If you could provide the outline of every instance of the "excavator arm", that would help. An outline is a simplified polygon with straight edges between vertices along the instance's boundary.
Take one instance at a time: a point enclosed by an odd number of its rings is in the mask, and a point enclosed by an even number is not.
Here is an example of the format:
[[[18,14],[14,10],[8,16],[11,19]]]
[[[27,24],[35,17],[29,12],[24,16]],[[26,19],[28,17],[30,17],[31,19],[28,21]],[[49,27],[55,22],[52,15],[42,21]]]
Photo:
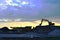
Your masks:
[[[55,24],[46,19],[42,19],[41,22],[40,27],[42,25],[43,21],[47,21],[49,25],[50,26]]]

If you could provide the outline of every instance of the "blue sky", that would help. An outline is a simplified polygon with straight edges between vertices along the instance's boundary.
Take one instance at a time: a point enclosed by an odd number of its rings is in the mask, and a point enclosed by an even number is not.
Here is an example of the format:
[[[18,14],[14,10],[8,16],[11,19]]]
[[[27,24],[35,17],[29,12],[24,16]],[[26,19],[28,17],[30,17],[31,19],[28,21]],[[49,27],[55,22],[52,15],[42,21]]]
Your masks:
[[[0,0],[0,18],[12,18],[12,19],[16,18],[20,18],[24,20],[24,19],[28,19],[26,20],[30,19],[34,19],[38,20],[44,18],[48,18],[49,20],[49,18],[53,19],[51,18],[55,19],[59,19],[60,17],[60,0]]]

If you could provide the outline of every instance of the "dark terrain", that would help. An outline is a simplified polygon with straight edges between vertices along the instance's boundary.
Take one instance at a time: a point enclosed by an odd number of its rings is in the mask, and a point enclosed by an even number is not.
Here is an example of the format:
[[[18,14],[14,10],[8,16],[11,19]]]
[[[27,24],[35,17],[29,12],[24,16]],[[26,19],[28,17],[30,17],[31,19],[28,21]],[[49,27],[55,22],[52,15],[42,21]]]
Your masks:
[[[31,29],[32,26],[27,26],[23,28],[24,27],[10,27],[13,29],[9,29],[6,27],[0,28],[0,40],[60,40],[60,26],[55,26],[54,23],[51,22],[45,19],[42,19],[41,24],[37,25],[35,28]],[[47,21],[49,25],[43,26],[41,26],[43,21]]]

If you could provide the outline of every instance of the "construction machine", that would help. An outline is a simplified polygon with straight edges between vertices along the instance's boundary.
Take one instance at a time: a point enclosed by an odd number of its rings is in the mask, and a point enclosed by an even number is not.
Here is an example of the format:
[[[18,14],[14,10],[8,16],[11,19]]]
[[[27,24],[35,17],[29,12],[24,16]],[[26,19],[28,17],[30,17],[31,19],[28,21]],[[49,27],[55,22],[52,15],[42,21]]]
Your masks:
[[[40,24],[38,25],[41,26],[43,22],[43,21],[47,21],[48,22],[48,26],[54,26],[55,24],[46,19],[42,19]]]

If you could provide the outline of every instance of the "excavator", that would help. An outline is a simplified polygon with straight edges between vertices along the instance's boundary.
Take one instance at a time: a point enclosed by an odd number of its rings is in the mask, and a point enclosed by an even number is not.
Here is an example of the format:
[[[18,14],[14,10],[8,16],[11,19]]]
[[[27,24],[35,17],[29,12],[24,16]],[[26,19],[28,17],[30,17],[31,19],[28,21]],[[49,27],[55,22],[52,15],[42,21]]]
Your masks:
[[[43,22],[43,21],[47,21],[48,22],[48,26],[54,26],[56,24],[54,23],[53,23],[46,19],[42,19],[40,24],[38,25],[41,26]]]
[[[53,30],[55,30],[55,23],[53,23],[46,19],[42,19],[40,24],[37,26],[36,25],[35,32],[39,33],[43,33],[46,34],[52,31]],[[42,26],[42,25],[44,21],[48,22],[48,25],[44,26]]]

